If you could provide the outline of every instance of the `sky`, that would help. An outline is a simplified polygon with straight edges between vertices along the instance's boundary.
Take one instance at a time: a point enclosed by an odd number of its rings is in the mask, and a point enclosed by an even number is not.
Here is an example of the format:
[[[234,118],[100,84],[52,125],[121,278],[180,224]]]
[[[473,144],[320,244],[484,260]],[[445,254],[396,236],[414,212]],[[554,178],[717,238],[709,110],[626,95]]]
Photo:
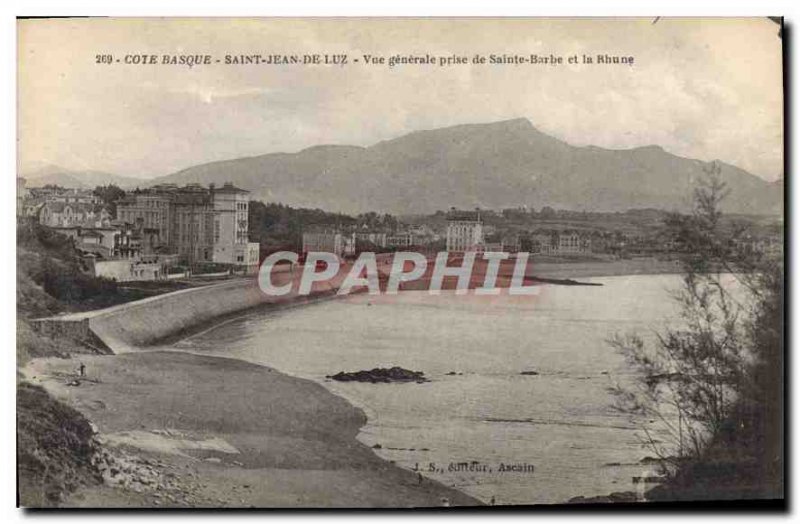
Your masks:
[[[677,155],[704,160],[720,159],[771,181],[783,174],[783,115],[781,45],[777,25],[765,19],[526,19],[306,19],[121,19],[25,20],[18,22],[18,164],[22,173],[44,163],[76,170],[96,170],[143,178],[165,175],[200,163],[275,152],[293,152],[319,144],[369,145],[418,130],[525,117],[538,129],[572,144],[621,149],[656,144]],[[560,66],[470,64],[441,67],[425,65],[365,65],[363,55],[427,54],[438,56],[503,54],[572,56],[603,54],[634,57],[633,65],[564,64]],[[214,60],[241,54],[315,54],[348,54],[348,65],[205,65],[197,66],[124,64],[126,55],[168,55],[211,54]],[[97,63],[97,55],[112,55],[112,64]]]

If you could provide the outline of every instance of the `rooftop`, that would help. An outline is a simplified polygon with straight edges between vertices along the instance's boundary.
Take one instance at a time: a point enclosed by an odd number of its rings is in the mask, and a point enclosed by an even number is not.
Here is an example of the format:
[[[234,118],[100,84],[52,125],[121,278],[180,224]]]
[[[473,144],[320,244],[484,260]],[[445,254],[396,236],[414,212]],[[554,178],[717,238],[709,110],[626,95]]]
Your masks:
[[[216,192],[245,193],[249,193],[249,191],[239,188],[235,186],[230,182],[225,182],[221,188],[215,188],[211,186]]]
[[[216,187],[213,183],[206,186],[199,183],[188,183],[183,186],[179,186],[173,183],[164,183],[155,185],[148,188],[134,190],[128,195],[152,195],[156,196],[163,195],[210,194],[211,192],[234,193],[248,193],[250,192],[235,186],[230,182],[226,182],[220,187]]]
[[[478,222],[482,222],[480,214],[480,211],[465,211],[451,210],[447,215],[447,221],[461,221]]]

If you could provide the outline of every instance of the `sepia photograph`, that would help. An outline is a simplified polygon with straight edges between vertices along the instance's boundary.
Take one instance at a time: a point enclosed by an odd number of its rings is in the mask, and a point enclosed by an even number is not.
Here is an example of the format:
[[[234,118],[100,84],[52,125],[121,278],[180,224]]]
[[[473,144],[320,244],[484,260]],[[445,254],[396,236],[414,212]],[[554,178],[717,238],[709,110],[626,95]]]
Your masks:
[[[31,509],[437,509],[643,509],[687,506],[785,508],[785,169],[784,20],[780,17],[340,17],[270,18],[44,17],[16,19],[16,506]]]

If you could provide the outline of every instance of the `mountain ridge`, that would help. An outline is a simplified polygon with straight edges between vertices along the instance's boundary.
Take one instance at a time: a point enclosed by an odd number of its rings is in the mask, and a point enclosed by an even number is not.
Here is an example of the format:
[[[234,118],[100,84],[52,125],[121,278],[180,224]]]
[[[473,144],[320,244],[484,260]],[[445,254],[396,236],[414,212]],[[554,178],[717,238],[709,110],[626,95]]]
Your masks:
[[[125,189],[132,189],[136,187],[145,187],[150,184],[149,180],[123,176],[96,170],[75,170],[48,163],[20,170],[20,176],[26,179],[26,186],[31,187],[49,185],[85,189],[93,189],[98,186],[113,184]]]
[[[692,208],[692,191],[703,174],[704,162],[675,155],[656,144],[626,149],[608,149],[595,146],[574,146],[539,130],[528,119],[518,118],[504,121],[419,130],[365,147],[342,144],[316,145],[293,153],[281,152],[212,162],[193,166],[150,181],[154,183],[222,183],[228,181],[252,192],[254,198],[297,206],[351,213],[376,211],[396,213],[428,213],[453,206],[465,208],[482,207],[548,206],[591,211],[617,211],[645,207],[684,211]],[[782,214],[782,188],[730,164],[721,162],[722,176],[732,191],[723,207],[730,212],[757,214]]]

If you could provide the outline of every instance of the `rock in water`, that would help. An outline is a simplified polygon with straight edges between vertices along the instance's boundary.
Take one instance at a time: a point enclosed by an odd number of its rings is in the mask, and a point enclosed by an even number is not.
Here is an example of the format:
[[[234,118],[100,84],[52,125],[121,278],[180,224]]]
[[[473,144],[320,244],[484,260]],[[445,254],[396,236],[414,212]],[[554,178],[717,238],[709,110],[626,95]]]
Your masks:
[[[334,375],[325,377],[344,382],[354,381],[358,382],[381,383],[404,382],[412,382],[421,383],[427,381],[423,372],[407,370],[400,367],[396,366],[391,368],[375,368],[371,370],[364,370],[353,372],[340,372]]]

